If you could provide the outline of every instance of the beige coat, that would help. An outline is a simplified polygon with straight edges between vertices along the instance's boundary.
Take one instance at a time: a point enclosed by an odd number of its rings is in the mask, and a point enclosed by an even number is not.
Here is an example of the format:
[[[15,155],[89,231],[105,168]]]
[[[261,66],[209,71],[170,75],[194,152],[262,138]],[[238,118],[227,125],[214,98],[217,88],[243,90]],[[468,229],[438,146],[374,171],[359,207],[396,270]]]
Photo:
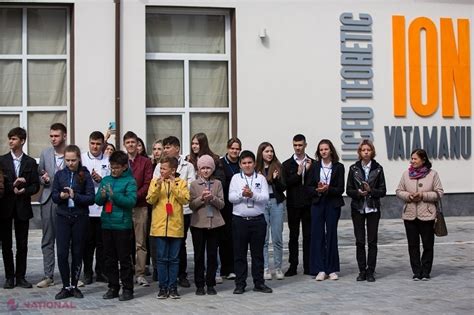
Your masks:
[[[417,219],[424,221],[434,220],[436,217],[436,203],[440,195],[440,198],[444,193],[442,185],[437,172],[432,169],[425,177],[418,179],[409,179],[408,170],[403,173],[403,174],[397,189],[396,192],[397,197],[403,200],[405,204],[403,208],[402,219],[405,220],[413,220]],[[422,200],[418,202],[412,202],[409,198],[410,194],[422,191]]]
[[[210,229],[225,225],[225,223],[220,211],[224,206],[224,198],[222,185],[220,181],[216,179],[212,179],[210,189],[213,196],[209,204],[213,213],[213,217],[207,217],[207,206],[203,200],[201,199],[202,193],[206,187],[206,182],[200,178],[190,184],[190,194],[191,197],[189,206],[193,213],[191,217],[191,226],[199,228],[206,228]]]

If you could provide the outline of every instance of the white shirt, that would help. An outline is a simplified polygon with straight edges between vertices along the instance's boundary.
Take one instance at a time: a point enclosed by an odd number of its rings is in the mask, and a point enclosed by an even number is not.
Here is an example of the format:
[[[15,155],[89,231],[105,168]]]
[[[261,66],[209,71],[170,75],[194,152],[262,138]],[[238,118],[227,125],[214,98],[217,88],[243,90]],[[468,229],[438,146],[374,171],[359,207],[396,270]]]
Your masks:
[[[21,165],[21,161],[24,154],[22,151],[22,154],[18,157],[16,157],[14,153],[11,150],[12,159],[13,157],[14,169],[16,177],[19,177],[19,170]]]
[[[305,154],[304,158],[300,159],[298,158],[296,154],[294,154],[293,157],[295,161],[298,165],[304,165],[303,170],[301,175],[302,177],[302,185],[304,185],[304,181],[306,169],[306,163],[308,159],[307,155]]]
[[[362,164],[361,162],[364,173],[365,178],[366,179],[364,179],[367,183],[371,167],[371,161],[366,165],[365,166],[363,162]],[[377,212],[377,209],[368,207],[367,204],[366,198],[365,197],[364,205],[362,210],[361,213],[370,213]]]
[[[94,170],[103,178],[106,176],[110,175],[110,170],[109,161],[108,157],[102,154],[97,157],[93,156],[90,152],[86,152],[81,155],[81,159],[82,165],[86,167],[92,175],[92,170]],[[89,206],[89,217],[100,217],[102,209],[102,207],[95,204]],[[98,183],[93,180],[95,192],[96,194],[100,183]]]
[[[322,162],[321,160],[320,177],[320,182],[322,182],[328,185],[330,184],[330,181],[332,173],[332,162],[331,162],[328,164],[324,164],[323,160]]]
[[[255,173],[251,176],[248,176],[241,172],[232,177],[229,188],[229,200],[233,205],[233,214],[242,217],[251,217],[263,214],[266,205],[269,199],[268,186],[266,179],[263,175]],[[253,193],[253,197],[249,198],[242,196],[242,190],[247,184]]]
[[[186,180],[188,185],[188,189],[190,188],[190,184],[196,179],[196,175],[195,170],[193,165],[187,161],[181,156],[178,159],[178,167],[176,171],[181,179]],[[158,163],[155,168],[153,175],[153,178],[159,178],[161,177],[160,170],[161,163]],[[187,205],[183,205],[183,214],[185,215],[192,214],[192,210],[189,208],[189,204],[185,204]]]

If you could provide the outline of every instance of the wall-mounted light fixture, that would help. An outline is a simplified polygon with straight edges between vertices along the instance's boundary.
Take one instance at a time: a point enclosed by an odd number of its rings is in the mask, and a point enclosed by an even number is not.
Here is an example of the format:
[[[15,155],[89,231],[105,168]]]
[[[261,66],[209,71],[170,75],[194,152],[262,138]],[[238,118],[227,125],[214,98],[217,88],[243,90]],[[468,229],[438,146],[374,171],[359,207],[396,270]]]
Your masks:
[[[267,37],[267,33],[266,28],[261,28],[259,32],[259,36],[261,40],[263,40]]]

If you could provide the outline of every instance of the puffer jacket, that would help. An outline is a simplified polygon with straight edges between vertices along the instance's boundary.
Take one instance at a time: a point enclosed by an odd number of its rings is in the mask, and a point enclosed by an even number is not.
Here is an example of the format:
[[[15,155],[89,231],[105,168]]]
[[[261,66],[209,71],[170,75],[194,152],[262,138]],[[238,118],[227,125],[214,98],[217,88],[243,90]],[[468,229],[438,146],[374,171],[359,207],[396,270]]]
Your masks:
[[[409,174],[407,169],[403,174],[397,189],[396,190],[396,195],[406,203],[403,208],[402,219],[405,220],[413,220],[417,219],[424,221],[434,220],[436,217],[436,204],[438,200],[444,193],[440,179],[436,171],[432,170],[424,177],[419,179],[410,179]],[[422,200],[418,202],[412,202],[409,198],[410,194],[417,192],[422,192]]]
[[[365,180],[365,174],[360,160],[350,166],[347,180],[346,193],[352,198],[351,203],[351,209],[354,211],[360,211],[364,206],[364,201],[366,201],[368,207],[378,209],[380,212],[380,199],[386,195],[386,186],[383,167],[374,160],[372,160],[367,182],[369,185],[371,191],[366,197],[359,195],[358,190],[362,188],[362,184]]]
[[[103,207],[101,214],[102,229],[113,230],[125,230],[132,229],[132,208],[135,206],[137,198],[137,184],[129,168],[119,177],[114,177],[110,175],[103,178],[101,182],[95,197],[95,203],[100,206],[103,206],[109,199],[112,203],[112,211],[108,214]],[[104,199],[101,193],[103,186],[111,185],[113,194],[112,196],[106,195]]]
[[[196,179],[198,180],[192,182],[190,188],[190,201],[189,205],[193,212],[190,225],[194,227],[212,229],[224,225],[225,223],[220,211],[225,206],[222,184],[218,179],[210,179],[210,190],[213,196],[208,205],[202,200],[201,197],[207,183],[201,178]],[[213,216],[208,218],[207,214],[207,207],[209,206],[212,210]]]
[[[158,178],[153,178],[150,184],[146,200],[153,207],[150,234],[151,236],[160,237],[167,237],[182,238],[184,235],[184,229],[183,206],[184,205],[189,203],[190,195],[187,183],[186,181],[176,176],[174,183],[169,184],[165,182],[158,186],[157,184]],[[167,214],[166,205],[169,202],[172,206],[173,210],[171,214]],[[168,196],[168,190],[169,192],[169,199]]]

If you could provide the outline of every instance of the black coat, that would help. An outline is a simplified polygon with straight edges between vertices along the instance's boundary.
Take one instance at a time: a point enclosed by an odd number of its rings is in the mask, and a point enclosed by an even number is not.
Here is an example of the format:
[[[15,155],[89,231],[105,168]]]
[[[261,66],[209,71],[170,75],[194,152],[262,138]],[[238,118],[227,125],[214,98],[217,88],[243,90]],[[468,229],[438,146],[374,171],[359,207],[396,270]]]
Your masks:
[[[0,206],[0,218],[17,218],[21,220],[30,220],[33,216],[31,201],[31,196],[37,193],[40,187],[38,171],[38,167],[36,160],[24,154],[21,160],[19,171],[19,177],[25,178],[26,184],[21,188],[25,188],[25,193],[18,195],[15,194],[13,184],[17,177],[15,171],[13,159],[10,152],[0,157],[0,167],[3,171],[5,180],[4,184],[5,188],[4,197]]]
[[[339,162],[332,162],[332,170],[330,182],[328,189],[325,193],[321,194],[316,191],[317,186],[320,181],[320,175],[321,163],[322,162],[318,161],[312,164],[305,177],[305,182],[306,190],[307,194],[311,196],[312,200],[312,204],[317,204],[324,199],[330,206],[334,208],[341,207],[345,204],[342,195],[344,193],[345,183],[345,172],[344,165]]]
[[[302,175],[297,175],[298,167],[298,163],[295,161],[293,156],[292,156],[282,164],[282,174],[283,180],[286,185],[287,199],[287,208],[298,208],[309,207],[311,204],[311,196],[308,195],[306,190],[302,182]],[[315,161],[311,159],[313,165]]]
[[[366,200],[368,208],[375,208],[380,210],[380,199],[386,195],[386,186],[383,167],[374,160],[372,160],[367,182],[371,191],[366,197],[359,195],[358,190],[361,188],[362,184],[365,180],[365,175],[362,167],[361,160],[350,166],[347,182],[346,193],[352,198],[351,205],[351,209],[354,211],[360,211],[364,206],[364,200]]]

